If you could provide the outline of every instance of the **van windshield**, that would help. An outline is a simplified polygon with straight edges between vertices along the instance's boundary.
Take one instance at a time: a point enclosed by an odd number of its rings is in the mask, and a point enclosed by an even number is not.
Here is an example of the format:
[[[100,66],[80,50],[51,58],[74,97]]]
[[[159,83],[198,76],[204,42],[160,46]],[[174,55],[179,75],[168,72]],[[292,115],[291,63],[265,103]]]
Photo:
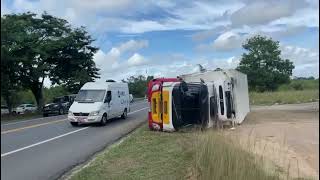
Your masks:
[[[77,95],[75,101],[78,102],[102,102],[105,95],[105,90],[80,90]]]

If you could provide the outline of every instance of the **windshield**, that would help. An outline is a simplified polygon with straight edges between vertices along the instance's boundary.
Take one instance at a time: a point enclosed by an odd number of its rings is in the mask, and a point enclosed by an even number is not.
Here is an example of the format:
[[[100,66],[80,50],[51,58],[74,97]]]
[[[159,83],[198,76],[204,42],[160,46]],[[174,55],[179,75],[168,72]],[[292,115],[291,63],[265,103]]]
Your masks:
[[[75,101],[78,102],[102,102],[105,95],[105,90],[80,90],[76,97]]]

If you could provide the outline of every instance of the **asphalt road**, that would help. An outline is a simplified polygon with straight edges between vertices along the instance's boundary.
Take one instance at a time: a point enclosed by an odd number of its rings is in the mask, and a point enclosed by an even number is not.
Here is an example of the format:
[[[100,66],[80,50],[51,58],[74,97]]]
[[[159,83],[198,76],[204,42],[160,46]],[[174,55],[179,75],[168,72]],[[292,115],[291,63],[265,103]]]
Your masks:
[[[133,130],[144,122],[147,122],[147,101],[140,101],[131,104],[131,111],[128,115],[127,119],[123,120],[119,118],[115,119],[109,121],[106,126],[102,127],[95,125],[85,125],[78,127],[72,127],[67,120],[65,115],[21,121],[5,123],[1,124],[1,179],[6,180],[37,180],[56,179],[68,171],[75,166],[89,159],[92,155],[106,147]]]

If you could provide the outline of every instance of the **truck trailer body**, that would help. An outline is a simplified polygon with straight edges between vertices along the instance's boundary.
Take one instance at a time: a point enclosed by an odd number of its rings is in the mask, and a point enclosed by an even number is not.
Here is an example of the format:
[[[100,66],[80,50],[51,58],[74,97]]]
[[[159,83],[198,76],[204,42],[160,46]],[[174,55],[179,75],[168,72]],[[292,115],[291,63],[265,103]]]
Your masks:
[[[207,71],[198,73],[189,74],[178,76],[188,83],[189,82],[199,82],[203,81],[210,89],[212,85],[215,90],[214,92],[216,95],[217,101],[218,119],[222,121],[232,121],[239,124],[244,120],[248,112],[250,112],[249,103],[248,86],[247,79],[247,75],[240,72],[236,70],[230,69],[229,70]],[[211,95],[209,98],[213,98]]]

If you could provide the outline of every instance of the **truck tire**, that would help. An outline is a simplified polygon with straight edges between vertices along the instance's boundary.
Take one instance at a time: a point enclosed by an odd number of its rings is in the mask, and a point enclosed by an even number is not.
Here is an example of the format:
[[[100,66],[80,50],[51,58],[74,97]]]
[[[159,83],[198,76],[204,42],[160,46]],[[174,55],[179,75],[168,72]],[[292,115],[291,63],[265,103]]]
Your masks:
[[[127,109],[125,107],[123,114],[121,116],[122,119],[126,119],[127,115]]]
[[[78,126],[79,125],[78,122],[70,122],[70,124],[74,127]]]
[[[100,124],[101,126],[105,126],[107,122],[107,116],[108,115],[104,114],[101,119]]]
[[[48,114],[43,114],[43,117],[48,117]]]

